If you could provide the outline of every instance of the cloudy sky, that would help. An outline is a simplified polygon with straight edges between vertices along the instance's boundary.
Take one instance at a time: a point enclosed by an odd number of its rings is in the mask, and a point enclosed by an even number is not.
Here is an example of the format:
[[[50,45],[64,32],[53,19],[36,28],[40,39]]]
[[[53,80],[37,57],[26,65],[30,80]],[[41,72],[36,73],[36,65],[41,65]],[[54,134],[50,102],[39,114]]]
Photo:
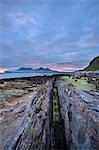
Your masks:
[[[63,71],[72,71],[83,68],[96,56],[99,55],[99,0],[0,0],[0,71],[7,69],[20,67],[20,66],[37,68],[40,67],[44,67],[58,70]]]

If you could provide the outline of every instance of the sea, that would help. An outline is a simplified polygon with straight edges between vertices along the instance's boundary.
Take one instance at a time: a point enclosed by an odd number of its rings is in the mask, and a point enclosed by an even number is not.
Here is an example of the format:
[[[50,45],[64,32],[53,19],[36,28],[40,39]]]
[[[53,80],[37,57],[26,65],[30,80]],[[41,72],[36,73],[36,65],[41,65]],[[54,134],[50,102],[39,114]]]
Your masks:
[[[45,76],[51,76],[55,74],[61,74],[59,73],[0,73],[0,79],[10,78],[14,78],[27,77],[41,76],[47,75]]]

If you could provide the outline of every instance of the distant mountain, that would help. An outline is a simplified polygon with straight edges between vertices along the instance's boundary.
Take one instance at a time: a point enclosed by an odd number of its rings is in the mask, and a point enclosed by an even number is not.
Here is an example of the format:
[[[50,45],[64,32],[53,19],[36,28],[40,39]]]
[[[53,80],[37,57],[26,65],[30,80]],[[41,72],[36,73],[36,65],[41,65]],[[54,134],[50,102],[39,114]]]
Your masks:
[[[99,56],[98,56],[94,58],[90,63],[84,70],[85,71],[95,71],[99,70]]]
[[[33,69],[29,67],[29,68],[22,67],[18,69],[15,71],[20,72],[33,72],[34,69]]]
[[[30,68],[20,67],[19,69],[11,71],[5,71],[5,73],[60,73],[57,71],[55,71],[48,68],[43,68],[41,67],[37,69],[35,69],[28,67]]]
[[[27,72],[25,73],[29,72],[33,72],[33,69],[31,68],[20,67],[20,68],[15,70],[5,71],[5,73],[22,73]]]
[[[34,70],[38,73],[47,73],[45,72],[50,73],[58,73],[58,71],[50,70],[49,68],[45,68],[39,67],[41,68]]]

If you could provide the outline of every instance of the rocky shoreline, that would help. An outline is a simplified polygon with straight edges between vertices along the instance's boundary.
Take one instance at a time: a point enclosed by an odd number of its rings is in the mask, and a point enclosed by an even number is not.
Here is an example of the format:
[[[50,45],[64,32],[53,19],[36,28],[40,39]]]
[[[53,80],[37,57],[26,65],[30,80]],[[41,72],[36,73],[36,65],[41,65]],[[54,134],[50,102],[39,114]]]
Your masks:
[[[0,80],[0,149],[3,150],[36,150],[58,149],[75,150],[82,150],[86,149],[91,150],[98,150],[99,146],[99,92],[86,92],[78,89],[68,82],[61,77],[62,75],[53,76],[35,77],[29,77],[9,79],[4,79]]]

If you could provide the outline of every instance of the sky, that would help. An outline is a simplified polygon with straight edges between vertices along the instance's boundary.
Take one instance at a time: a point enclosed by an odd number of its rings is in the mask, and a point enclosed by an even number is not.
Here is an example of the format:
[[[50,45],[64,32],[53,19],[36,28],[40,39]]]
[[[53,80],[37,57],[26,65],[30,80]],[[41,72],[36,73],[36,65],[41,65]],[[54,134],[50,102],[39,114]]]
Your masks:
[[[91,60],[95,57],[99,55],[99,0],[0,0],[0,72],[10,69],[17,68],[22,66],[27,67],[37,68],[42,67],[60,71],[73,71],[81,69],[87,66]]]

